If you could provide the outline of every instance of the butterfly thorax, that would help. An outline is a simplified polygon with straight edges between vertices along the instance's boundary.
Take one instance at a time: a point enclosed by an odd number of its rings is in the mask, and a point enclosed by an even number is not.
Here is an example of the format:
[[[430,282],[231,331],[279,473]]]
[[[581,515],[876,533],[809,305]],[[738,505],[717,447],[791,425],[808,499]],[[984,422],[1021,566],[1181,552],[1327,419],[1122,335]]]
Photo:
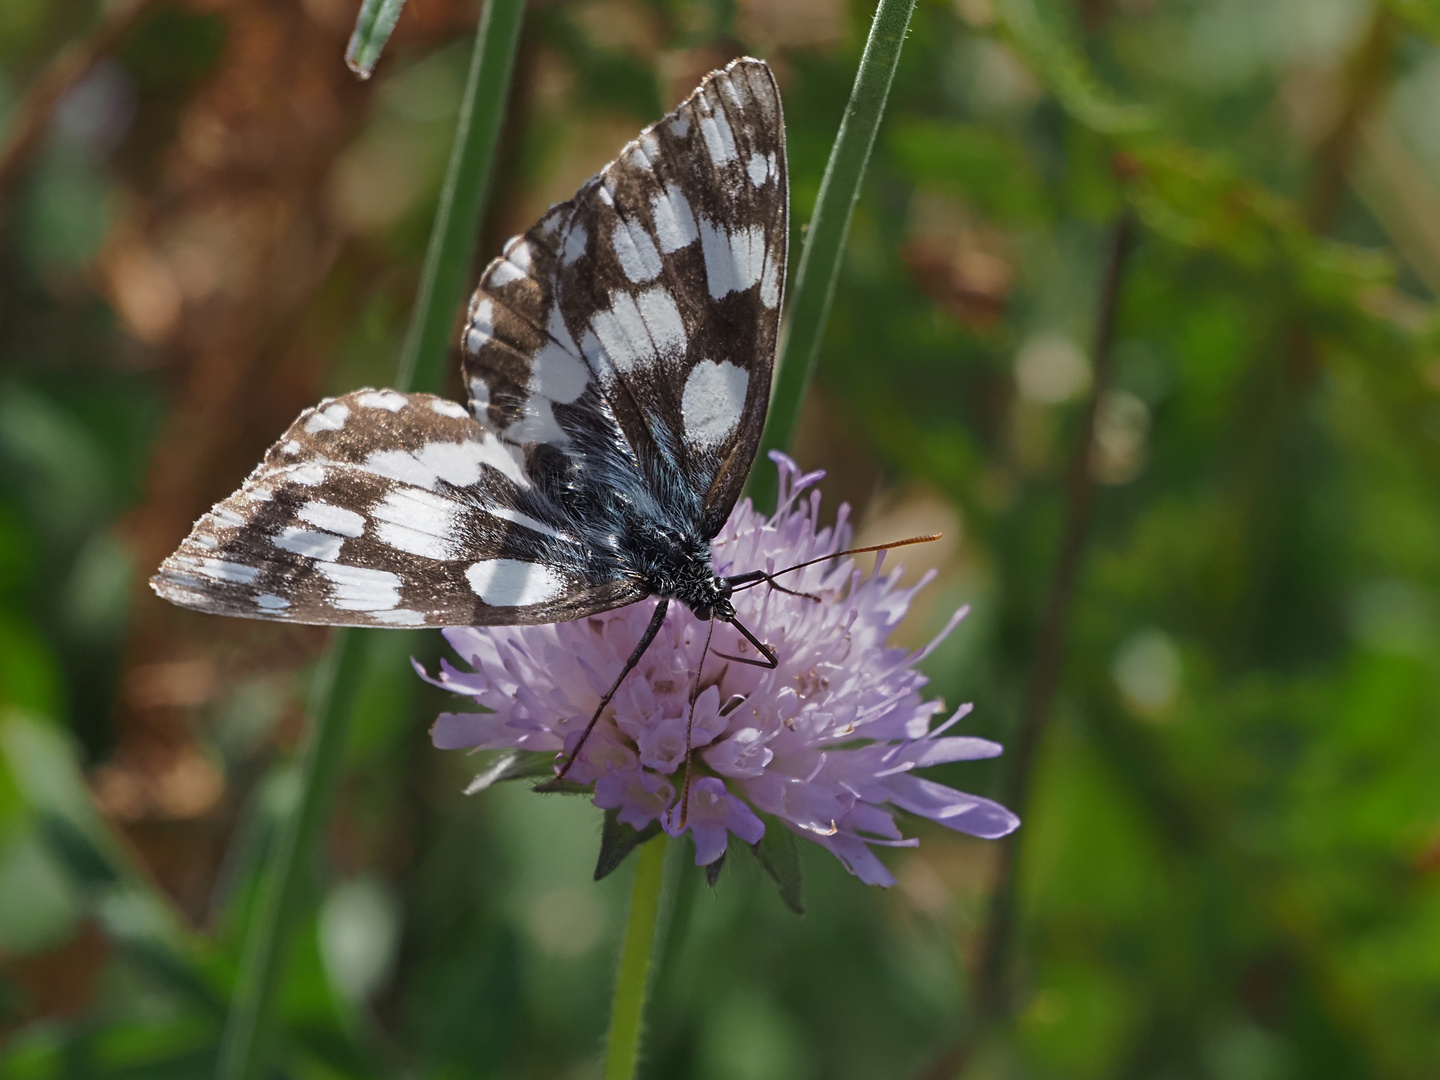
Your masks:
[[[701,619],[717,618],[728,622],[736,613],[730,601],[731,586],[716,575],[712,567],[709,543],[696,536],[685,536],[654,528],[638,530],[630,535],[626,561],[647,592],[654,596],[681,601]]]

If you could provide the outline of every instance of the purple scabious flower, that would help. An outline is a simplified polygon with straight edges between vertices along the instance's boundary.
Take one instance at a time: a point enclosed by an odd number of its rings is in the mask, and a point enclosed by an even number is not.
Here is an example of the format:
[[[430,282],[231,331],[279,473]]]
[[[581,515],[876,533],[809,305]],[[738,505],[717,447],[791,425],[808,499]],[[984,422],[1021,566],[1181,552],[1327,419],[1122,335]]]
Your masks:
[[[706,865],[723,856],[730,833],[753,845],[766,830],[757,810],[828,849],[866,883],[889,885],[895,880],[871,847],[916,845],[902,835],[892,810],[904,810],[973,836],[996,838],[1011,832],[1020,821],[995,802],[913,775],[917,768],[998,755],[1002,747],[986,739],[943,734],[971,711],[964,705],[936,728],[930,722],[944,707],[920,694],[927,680],[915,668],[966,614],[961,608],[931,645],[915,653],[886,643],[929,575],[911,589],[898,587],[899,571],[881,575],[882,554],[867,577],[847,558],[801,569],[783,579],[786,587],[820,596],[820,603],[760,585],[733,595],[739,618],[775,649],[780,665],[773,670],[725,661],[716,652],[751,658],[755,651],[731,626],[716,622],[691,727],[692,772],[687,809],[681,810],[690,692],[709,627],[681,605],[673,605],[657,640],[619,689],[565,778],[594,788],[593,803],[638,830],[657,819],[670,835],[692,834],[697,864]],[[473,699],[491,712],[441,714],[431,733],[438,749],[517,749],[571,754],[601,697],[646,627],[654,606],[642,602],[569,623],[446,629],[445,638],[470,670],[442,661],[439,685]],[[746,499],[711,545],[720,576],[760,569],[771,572],[845,548],[851,534],[844,505],[834,527],[818,528],[819,491],[810,490],[823,473],[801,474],[794,462],[779,453],[780,508],[767,520]]]

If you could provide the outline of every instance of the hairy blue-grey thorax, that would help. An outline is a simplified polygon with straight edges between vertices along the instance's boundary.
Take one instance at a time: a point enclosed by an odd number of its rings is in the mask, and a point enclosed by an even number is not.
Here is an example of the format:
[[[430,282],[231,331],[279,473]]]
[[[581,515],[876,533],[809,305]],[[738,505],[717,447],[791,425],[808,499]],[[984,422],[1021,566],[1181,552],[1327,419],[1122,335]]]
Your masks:
[[[727,621],[735,612],[729,600],[731,587],[716,575],[712,567],[709,543],[689,530],[671,530],[651,521],[628,531],[622,540],[622,556],[628,571],[636,576],[649,594],[682,602],[701,619],[717,617]]]

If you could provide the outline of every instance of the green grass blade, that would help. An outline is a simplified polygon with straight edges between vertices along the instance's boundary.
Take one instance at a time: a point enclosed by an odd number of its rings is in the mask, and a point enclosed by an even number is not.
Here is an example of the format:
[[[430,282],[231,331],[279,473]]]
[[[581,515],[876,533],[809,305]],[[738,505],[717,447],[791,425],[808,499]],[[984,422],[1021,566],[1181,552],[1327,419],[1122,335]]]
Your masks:
[[[247,934],[216,1073],[220,1080],[256,1080],[266,1072],[288,938],[307,900],[305,882],[342,762],[356,687],[364,662],[366,636],[357,630],[340,630],[315,679],[310,714],[312,722],[298,763],[299,803],[280,828]],[[420,290],[394,384],[401,389],[440,389],[446,346],[471,259],[496,142],[503,117],[525,0],[489,0],[482,13],[451,158],[432,230]]]
[[[346,63],[356,75],[363,79],[370,77],[385,45],[394,29],[406,0],[364,0],[345,54]]]
[[[489,186],[495,150],[504,116],[524,9],[524,0],[488,0],[482,13],[452,152],[428,246],[416,308],[403,346],[395,386],[403,391],[415,388],[434,390],[441,388],[458,306],[465,291],[475,249],[482,208]]]
[[[786,330],[779,351],[768,420],[760,449],[760,461],[770,449],[788,449],[792,441],[801,405],[813,372],[834,296],[845,243],[916,0],[880,0],[804,241],[794,283]],[[772,505],[777,491],[774,470],[762,464],[754,473],[749,487],[757,505],[765,509]]]

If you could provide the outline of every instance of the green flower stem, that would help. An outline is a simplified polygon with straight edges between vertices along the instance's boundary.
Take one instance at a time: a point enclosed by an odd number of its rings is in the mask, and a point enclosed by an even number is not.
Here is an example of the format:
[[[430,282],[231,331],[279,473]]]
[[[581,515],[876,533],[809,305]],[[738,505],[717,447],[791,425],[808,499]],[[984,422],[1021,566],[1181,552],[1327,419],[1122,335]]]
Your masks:
[[[812,377],[836,289],[845,243],[916,0],[880,0],[808,227],[794,281],[786,329],[779,352],[768,419],[760,449],[760,461],[771,449],[789,449],[805,393]],[[770,507],[776,495],[776,471],[761,467],[752,474],[750,489],[757,506]]]
[[[298,763],[299,800],[296,809],[280,825],[246,937],[217,1067],[217,1080],[255,1080],[266,1072],[288,938],[308,900],[307,876],[344,755],[355,691],[363,668],[367,638],[356,630],[341,630],[316,675],[310,712],[311,722]],[[488,0],[481,16],[453,148],[432,231],[417,301],[395,380],[396,388],[434,390],[441,386],[448,341],[474,250],[476,234],[505,107],[525,0]]]
[[[661,936],[660,919],[665,878],[664,867],[668,837],[663,832],[639,848],[631,894],[631,905],[623,943],[612,1006],[612,1014],[607,1047],[604,1080],[633,1080],[638,1065],[645,1007],[656,964],[656,945]]]

